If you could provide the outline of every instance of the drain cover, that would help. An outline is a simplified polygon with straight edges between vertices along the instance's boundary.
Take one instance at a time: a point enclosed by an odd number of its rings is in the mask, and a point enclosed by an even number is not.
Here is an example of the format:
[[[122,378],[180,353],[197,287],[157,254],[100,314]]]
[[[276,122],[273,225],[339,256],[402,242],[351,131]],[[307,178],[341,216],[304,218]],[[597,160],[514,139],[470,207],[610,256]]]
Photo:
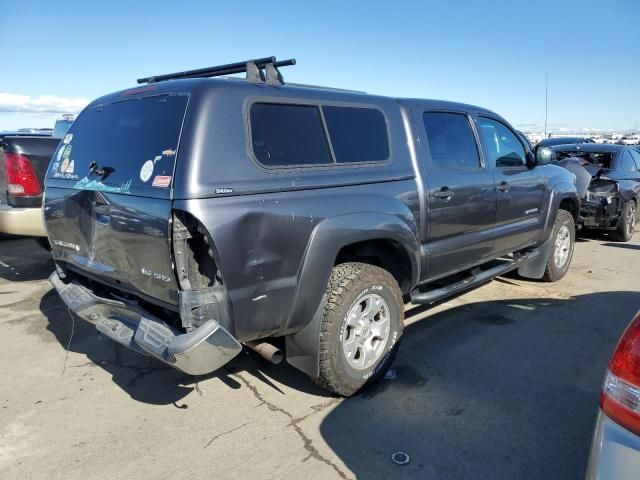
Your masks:
[[[399,451],[392,454],[391,458],[394,463],[398,465],[404,465],[409,463],[410,459],[409,455],[404,452]]]

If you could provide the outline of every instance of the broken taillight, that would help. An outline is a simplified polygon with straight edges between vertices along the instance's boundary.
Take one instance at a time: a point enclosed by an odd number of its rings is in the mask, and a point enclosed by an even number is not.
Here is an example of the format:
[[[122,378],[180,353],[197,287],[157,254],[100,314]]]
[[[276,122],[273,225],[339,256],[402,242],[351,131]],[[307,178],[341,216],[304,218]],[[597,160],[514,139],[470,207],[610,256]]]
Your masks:
[[[623,334],[609,363],[609,367],[606,375],[601,394],[600,403],[602,409],[610,418],[629,430],[640,435],[640,311]]]
[[[41,194],[41,190],[34,170],[30,160],[28,156],[20,154],[8,152],[4,154],[5,160],[5,171],[7,186],[7,193],[12,196],[36,196]]]

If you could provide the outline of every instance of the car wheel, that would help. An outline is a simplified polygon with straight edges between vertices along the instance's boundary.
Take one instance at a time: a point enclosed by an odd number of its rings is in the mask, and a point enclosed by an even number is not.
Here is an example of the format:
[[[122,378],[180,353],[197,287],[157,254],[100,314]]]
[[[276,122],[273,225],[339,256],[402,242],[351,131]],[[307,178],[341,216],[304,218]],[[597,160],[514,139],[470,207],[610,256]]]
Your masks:
[[[631,200],[624,204],[616,230],[612,234],[613,239],[623,242],[629,241],[633,236],[635,229],[637,214],[637,209],[635,201]]]
[[[41,247],[47,251],[51,251],[51,246],[47,237],[36,237],[36,241]]]
[[[563,210],[559,210],[557,214],[553,229],[550,237],[551,247],[543,279],[544,281],[553,282],[557,281],[563,278],[568,270],[570,265],[574,249],[575,241],[575,226],[573,217],[570,212]]]
[[[367,384],[374,383],[384,376],[395,356],[403,330],[404,314],[404,305],[401,291],[394,277],[384,269],[372,265],[360,263],[343,263],[333,268],[327,288],[320,332],[319,377],[315,380],[317,384],[334,393],[344,396],[351,396]]]

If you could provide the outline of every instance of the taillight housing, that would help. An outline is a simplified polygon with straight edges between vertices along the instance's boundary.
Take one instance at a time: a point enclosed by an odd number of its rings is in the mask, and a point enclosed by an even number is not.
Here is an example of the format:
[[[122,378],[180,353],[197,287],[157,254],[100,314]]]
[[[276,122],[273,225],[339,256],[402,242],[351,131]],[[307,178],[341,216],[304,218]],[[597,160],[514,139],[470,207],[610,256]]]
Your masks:
[[[20,154],[7,152],[4,154],[5,162],[5,171],[8,195],[13,196],[37,196],[41,194],[41,190],[34,170],[31,162],[28,156]]]
[[[634,433],[640,435],[640,311],[623,334],[609,363],[609,367],[606,375],[601,394],[600,403],[603,412],[613,420]]]

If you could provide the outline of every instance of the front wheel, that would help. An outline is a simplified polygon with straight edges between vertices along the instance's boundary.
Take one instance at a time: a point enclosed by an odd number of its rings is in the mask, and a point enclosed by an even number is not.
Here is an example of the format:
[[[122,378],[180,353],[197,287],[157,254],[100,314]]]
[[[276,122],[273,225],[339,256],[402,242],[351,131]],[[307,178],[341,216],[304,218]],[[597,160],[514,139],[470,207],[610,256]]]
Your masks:
[[[334,393],[345,396],[351,396],[366,384],[375,382],[384,376],[395,356],[403,329],[404,315],[404,305],[401,291],[394,277],[384,269],[372,265],[360,263],[344,263],[334,267],[327,287],[320,334],[319,377],[315,380],[317,384]]]
[[[563,210],[558,210],[553,229],[550,238],[551,246],[543,278],[544,281],[553,282],[557,281],[563,278],[568,270],[570,265],[574,249],[575,241],[575,225],[573,217],[570,212]]]

